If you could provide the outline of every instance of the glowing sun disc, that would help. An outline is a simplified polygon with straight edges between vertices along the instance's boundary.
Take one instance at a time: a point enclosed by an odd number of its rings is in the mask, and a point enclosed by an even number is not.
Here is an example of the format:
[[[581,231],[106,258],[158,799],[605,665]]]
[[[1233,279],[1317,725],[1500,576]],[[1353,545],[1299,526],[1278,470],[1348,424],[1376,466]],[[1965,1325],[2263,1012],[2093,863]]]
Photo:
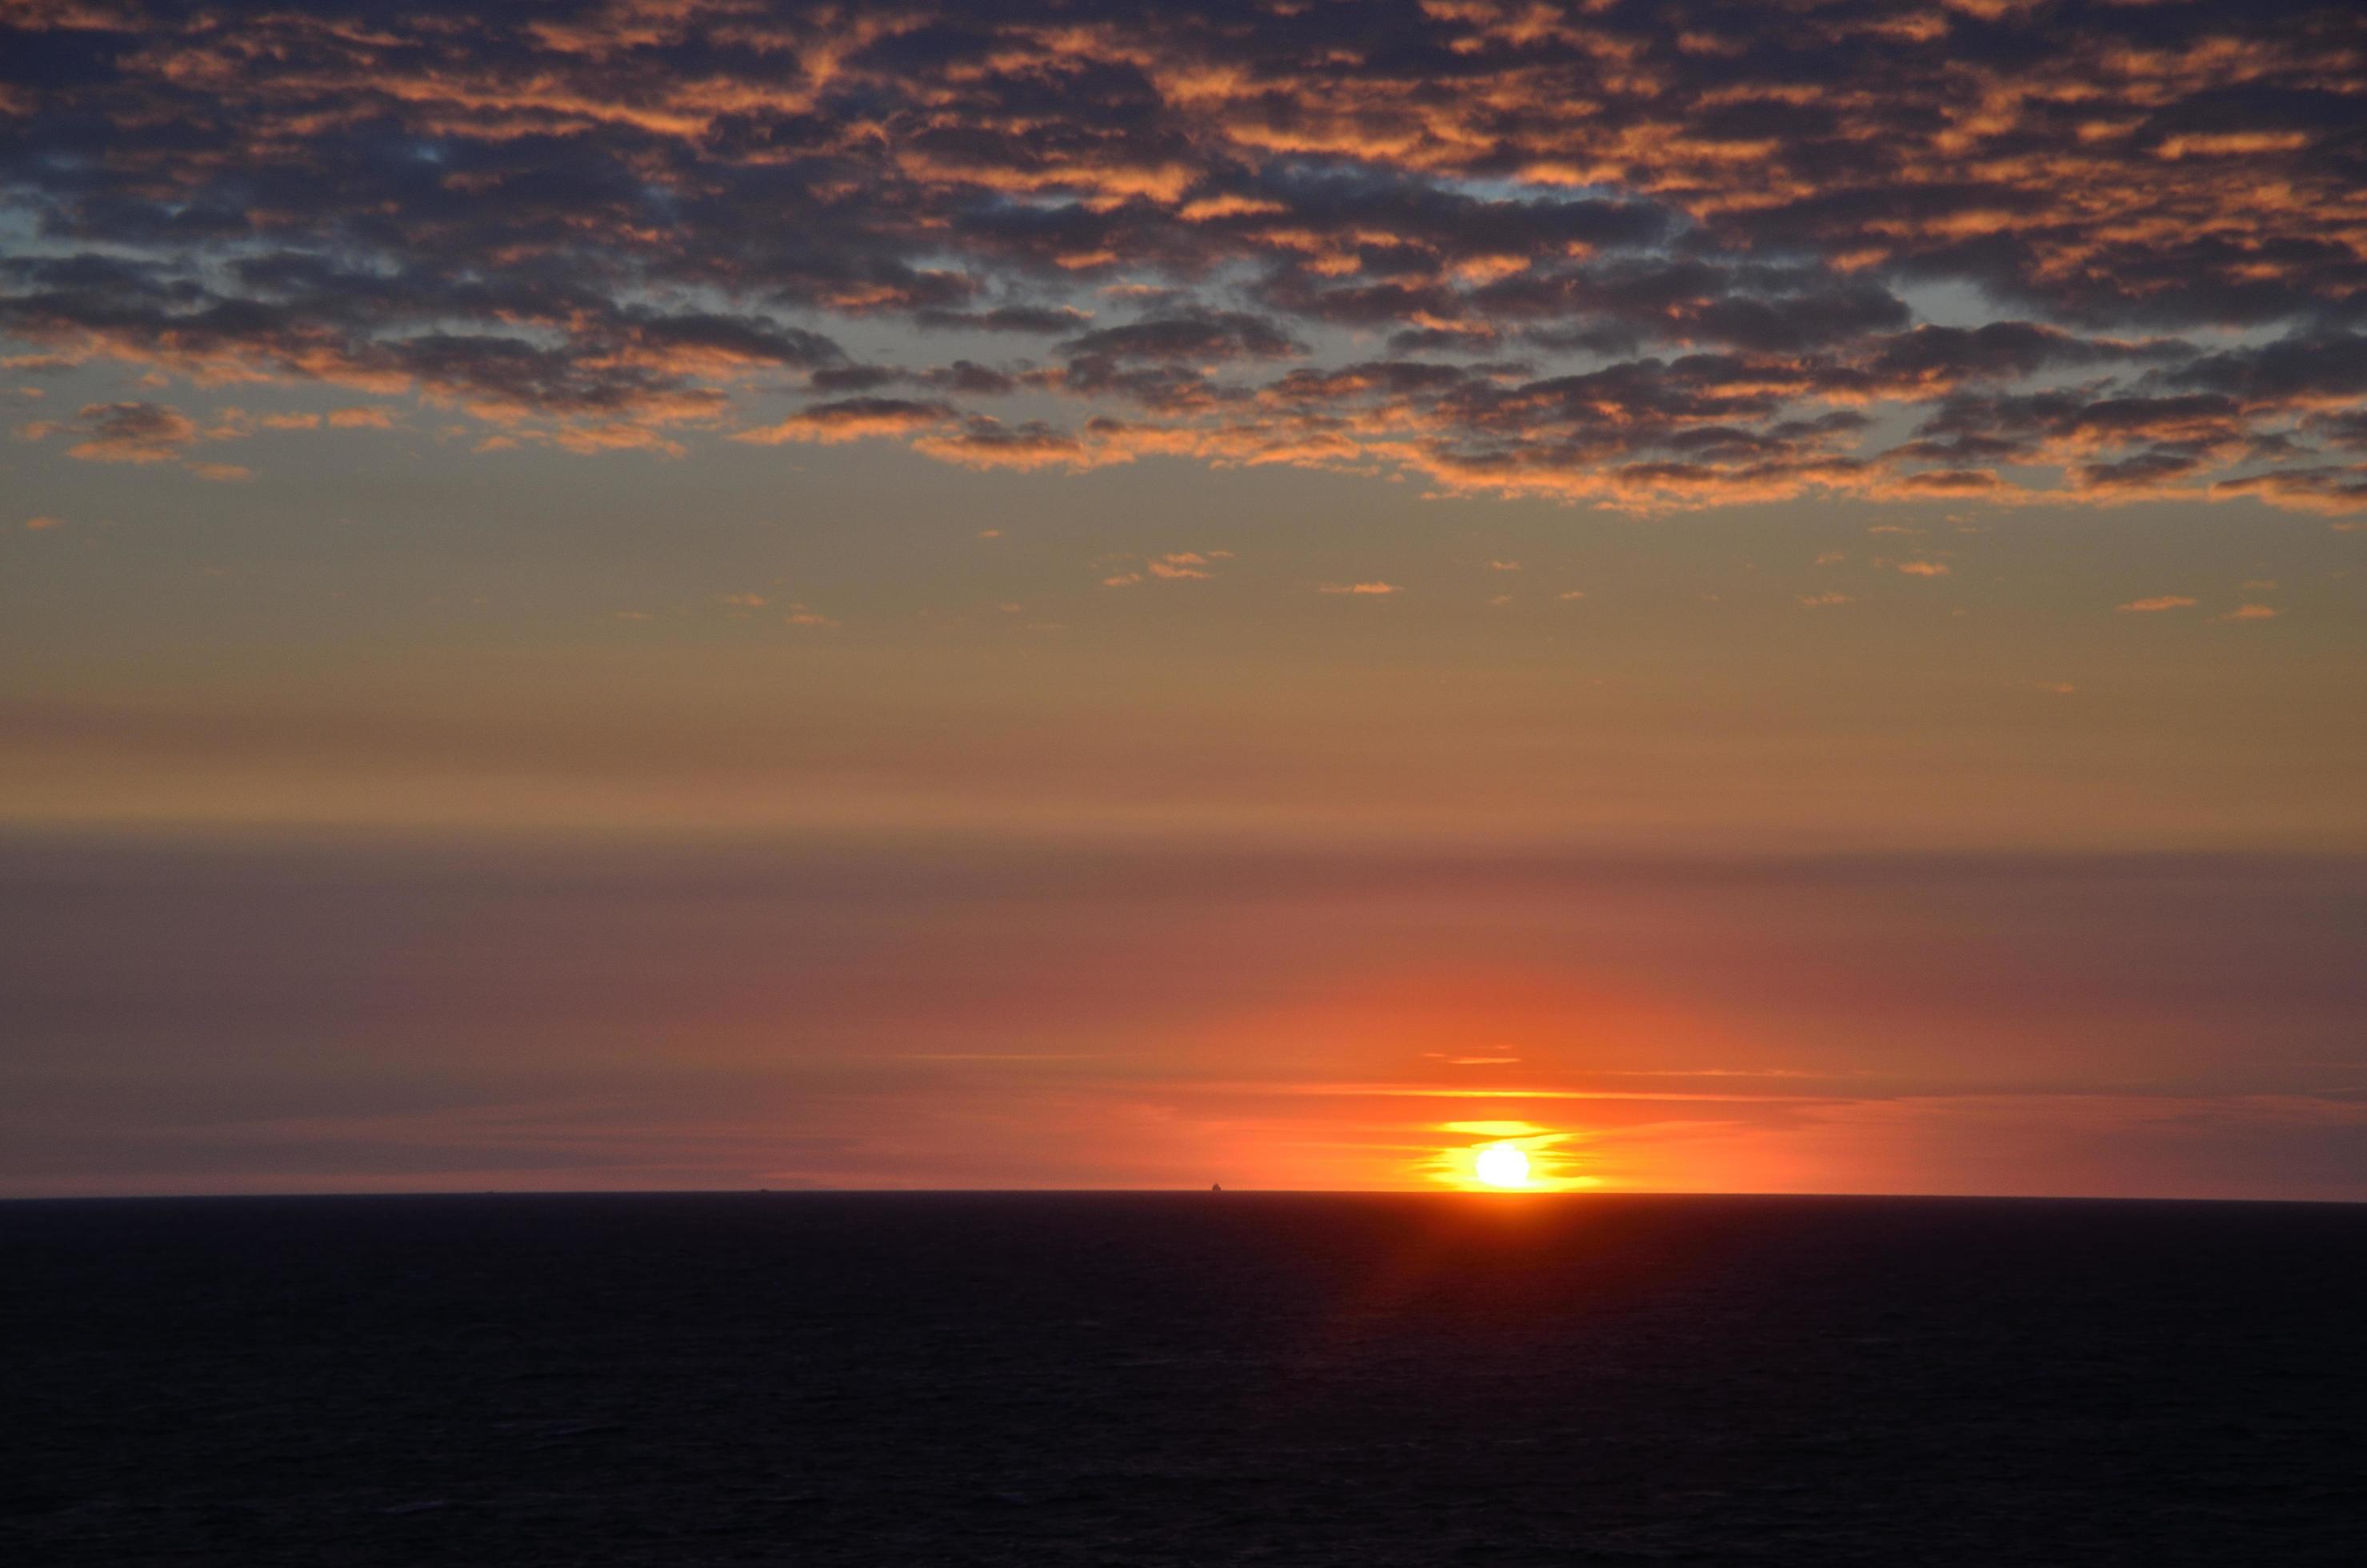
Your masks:
[[[1489,1186],[1510,1188],[1525,1187],[1529,1183],[1530,1163],[1524,1152],[1514,1143],[1501,1142],[1482,1147],[1475,1157],[1474,1171],[1478,1179]]]

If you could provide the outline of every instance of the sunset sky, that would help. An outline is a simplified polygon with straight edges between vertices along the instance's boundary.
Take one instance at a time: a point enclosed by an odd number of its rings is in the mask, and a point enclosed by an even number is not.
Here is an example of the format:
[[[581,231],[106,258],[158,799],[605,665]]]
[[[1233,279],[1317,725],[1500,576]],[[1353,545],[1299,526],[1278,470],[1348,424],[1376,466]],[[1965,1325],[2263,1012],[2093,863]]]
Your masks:
[[[1480,1143],[1515,1140],[1549,1187],[2367,1199],[2367,10],[2257,0],[1898,4],[0,4],[0,1195],[459,1188],[1459,1186]]]

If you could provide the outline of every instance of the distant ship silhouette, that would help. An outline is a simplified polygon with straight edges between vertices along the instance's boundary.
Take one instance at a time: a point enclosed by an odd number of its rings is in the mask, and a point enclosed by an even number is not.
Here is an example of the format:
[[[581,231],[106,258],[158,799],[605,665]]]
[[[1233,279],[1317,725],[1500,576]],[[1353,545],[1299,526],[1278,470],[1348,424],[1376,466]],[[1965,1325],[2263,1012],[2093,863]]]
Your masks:
[[[1220,1183],[1212,1183],[1210,1191],[1221,1191],[1223,1190]]]

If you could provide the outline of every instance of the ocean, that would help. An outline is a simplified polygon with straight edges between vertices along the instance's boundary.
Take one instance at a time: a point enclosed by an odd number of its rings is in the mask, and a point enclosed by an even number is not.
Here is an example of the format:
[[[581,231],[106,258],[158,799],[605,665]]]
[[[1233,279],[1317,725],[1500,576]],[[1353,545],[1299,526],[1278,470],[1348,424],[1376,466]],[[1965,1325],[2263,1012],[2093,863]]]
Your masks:
[[[803,1193],[120,1200],[0,1204],[0,1560],[10,1564],[810,1564],[2367,1563],[2367,1206],[1892,1199],[1195,1194]]]

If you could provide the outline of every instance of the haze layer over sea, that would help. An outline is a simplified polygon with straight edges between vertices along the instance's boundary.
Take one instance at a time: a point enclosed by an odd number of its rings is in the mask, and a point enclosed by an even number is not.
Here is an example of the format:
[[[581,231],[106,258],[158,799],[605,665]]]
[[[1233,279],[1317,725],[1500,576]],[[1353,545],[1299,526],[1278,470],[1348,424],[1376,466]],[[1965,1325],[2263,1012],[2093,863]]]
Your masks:
[[[92,1201],[1,1204],[0,1558],[14,1563],[918,1564],[1948,1563],[2355,1563],[2367,1561],[2367,1207],[1766,1198],[793,1194]]]

